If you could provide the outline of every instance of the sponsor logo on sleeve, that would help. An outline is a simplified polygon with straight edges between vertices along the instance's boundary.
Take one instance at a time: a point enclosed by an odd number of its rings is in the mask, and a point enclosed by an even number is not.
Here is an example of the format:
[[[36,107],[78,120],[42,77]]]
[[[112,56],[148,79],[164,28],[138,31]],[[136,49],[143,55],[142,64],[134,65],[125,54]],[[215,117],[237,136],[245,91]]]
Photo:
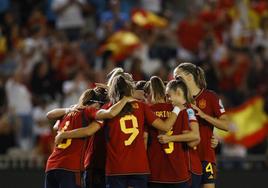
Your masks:
[[[187,113],[188,113],[189,120],[196,120],[196,117],[194,112],[193,109],[187,109]]]
[[[225,112],[225,110],[221,99],[219,99],[220,112],[223,113]]]

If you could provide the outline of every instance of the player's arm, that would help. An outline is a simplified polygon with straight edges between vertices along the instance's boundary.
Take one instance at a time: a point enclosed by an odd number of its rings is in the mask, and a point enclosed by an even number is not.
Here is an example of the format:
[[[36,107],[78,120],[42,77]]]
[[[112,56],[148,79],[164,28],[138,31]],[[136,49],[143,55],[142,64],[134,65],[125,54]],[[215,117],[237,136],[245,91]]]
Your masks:
[[[180,111],[180,108],[176,106],[175,106],[170,116],[165,120],[161,120],[163,119],[158,118],[153,121],[152,126],[159,130],[167,132],[167,131],[171,130],[173,126],[176,121],[178,115]]]
[[[192,148],[196,148],[196,147],[200,142],[200,140],[195,140],[197,141],[193,141],[187,142],[187,145]]]
[[[216,127],[222,130],[228,131],[229,130],[230,120],[229,122],[228,118],[226,114],[224,114],[218,118],[210,116],[206,114],[204,118],[207,121]]]
[[[99,110],[96,114],[96,119],[110,119],[114,117],[119,114],[126,104],[127,103],[131,101],[131,100],[135,100],[131,97],[124,97],[115,104],[108,109],[103,109]]]
[[[208,122],[212,124],[214,126],[222,130],[228,131],[229,129],[230,122],[227,115],[226,114],[222,114],[219,118],[215,117],[213,117],[205,113],[200,109],[197,106],[193,105],[191,106],[197,111],[197,115],[203,119],[204,119]]]
[[[61,143],[63,139],[77,138],[81,138],[90,136],[94,134],[96,132],[101,128],[101,124],[95,121],[94,121],[91,123],[86,127],[76,129],[68,131],[63,132],[59,132],[55,138],[55,142],[56,144],[60,144]]]
[[[194,141],[198,144],[200,141],[199,126],[197,122],[190,122],[190,124],[191,130],[188,131],[178,135],[170,135],[172,136],[164,135],[159,135],[158,138],[160,142],[161,143],[176,142],[189,142]]]
[[[200,143],[201,137],[200,139],[192,141],[187,142],[187,145],[192,148],[196,148],[196,146]],[[185,133],[189,131],[190,130],[187,130],[185,131],[182,132]]]
[[[69,113],[73,111],[77,111],[79,110],[74,107],[76,106],[73,106],[69,108],[57,108],[52,110],[48,112],[47,111],[46,117],[50,120],[56,120]]]

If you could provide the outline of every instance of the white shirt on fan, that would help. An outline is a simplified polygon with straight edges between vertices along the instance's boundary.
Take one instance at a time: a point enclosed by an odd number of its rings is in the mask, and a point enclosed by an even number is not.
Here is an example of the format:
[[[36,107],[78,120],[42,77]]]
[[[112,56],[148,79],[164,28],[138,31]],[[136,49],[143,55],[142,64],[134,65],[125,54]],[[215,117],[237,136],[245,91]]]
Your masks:
[[[74,3],[70,5],[64,10],[64,11],[57,15],[56,25],[58,29],[81,28],[85,25],[85,21],[83,17],[81,8],[78,4]],[[54,11],[66,5],[71,0],[53,0],[52,4],[52,8]],[[87,2],[84,0],[76,0],[83,4],[84,4]]]
[[[20,83],[16,82],[12,79],[9,79],[6,84],[6,95],[7,93],[8,106],[9,108],[14,110],[15,114],[23,115],[27,115],[31,113],[32,111],[31,93],[28,90],[26,86]]]

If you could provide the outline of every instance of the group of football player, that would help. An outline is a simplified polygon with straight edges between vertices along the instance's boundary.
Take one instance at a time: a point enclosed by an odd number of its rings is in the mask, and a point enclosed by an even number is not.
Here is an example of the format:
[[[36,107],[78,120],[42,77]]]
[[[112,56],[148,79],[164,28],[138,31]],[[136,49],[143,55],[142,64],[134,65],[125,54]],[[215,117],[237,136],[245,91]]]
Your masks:
[[[152,76],[149,81],[141,81],[135,82],[130,74],[125,72],[122,68],[116,68],[108,74],[107,83],[103,84],[96,84],[95,89],[88,89],[82,94],[77,103],[69,108],[57,108],[47,113],[48,119],[55,120],[54,128],[58,131],[55,140],[55,147],[47,162],[46,169],[45,188],[158,188],[215,188],[216,166],[215,149],[217,142],[213,135],[214,127],[227,131],[229,122],[222,103],[218,96],[212,91],[207,89],[203,68],[187,62],[178,65],[173,72],[174,79],[166,83],[156,76]]]

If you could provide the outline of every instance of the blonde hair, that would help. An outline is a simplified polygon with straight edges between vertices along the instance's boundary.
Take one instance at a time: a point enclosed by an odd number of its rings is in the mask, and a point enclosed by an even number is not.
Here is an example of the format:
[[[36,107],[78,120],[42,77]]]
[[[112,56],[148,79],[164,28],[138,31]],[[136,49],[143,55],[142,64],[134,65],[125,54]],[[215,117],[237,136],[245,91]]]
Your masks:
[[[194,101],[194,100],[184,80],[180,78],[175,79],[177,80],[173,80],[168,83],[166,87],[167,87],[168,90],[171,90],[176,91],[179,87],[183,92],[183,94],[185,99],[187,103],[193,103]]]
[[[156,76],[154,76],[150,78],[150,93],[152,96],[152,100],[155,101],[156,101],[157,97],[158,99],[161,98],[161,99],[164,98],[165,100],[165,86],[161,78]]]

